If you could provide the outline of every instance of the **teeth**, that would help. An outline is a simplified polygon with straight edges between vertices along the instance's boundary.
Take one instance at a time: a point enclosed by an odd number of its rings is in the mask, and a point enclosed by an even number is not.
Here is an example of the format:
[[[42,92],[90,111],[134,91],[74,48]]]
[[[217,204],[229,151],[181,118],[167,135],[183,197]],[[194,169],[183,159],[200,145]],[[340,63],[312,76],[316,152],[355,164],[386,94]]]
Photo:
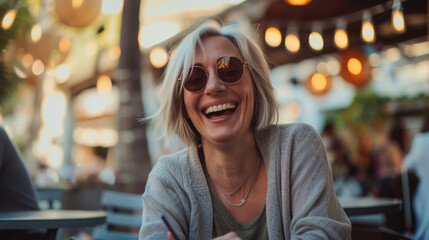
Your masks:
[[[211,106],[209,107],[205,110],[205,114],[209,114],[209,113],[221,111],[229,109],[235,109],[235,105],[231,103],[225,103],[227,104],[222,104],[214,106]]]

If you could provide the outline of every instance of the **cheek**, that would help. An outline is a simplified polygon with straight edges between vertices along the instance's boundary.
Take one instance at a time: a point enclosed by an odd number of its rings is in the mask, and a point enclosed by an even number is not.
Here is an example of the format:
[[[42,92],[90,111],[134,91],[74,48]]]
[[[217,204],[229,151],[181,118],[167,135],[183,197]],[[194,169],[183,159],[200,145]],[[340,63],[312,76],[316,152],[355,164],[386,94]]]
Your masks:
[[[193,114],[196,110],[196,104],[198,99],[194,96],[192,94],[188,93],[185,90],[184,97],[184,107],[185,105],[184,113],[186,117],[188,117]]]

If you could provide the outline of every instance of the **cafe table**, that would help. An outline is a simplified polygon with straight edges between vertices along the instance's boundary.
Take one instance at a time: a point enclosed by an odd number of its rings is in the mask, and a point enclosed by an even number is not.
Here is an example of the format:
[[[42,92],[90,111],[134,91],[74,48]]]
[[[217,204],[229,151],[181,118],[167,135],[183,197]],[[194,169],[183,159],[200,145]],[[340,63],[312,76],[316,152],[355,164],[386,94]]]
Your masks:
[[[17,230],[40,229],[47,229],[45,237],[46,240],[55,239],[58,229],[63,228],[89,227],[105,223],[106,219],[106,213],[103,211],[75,210],[34,210],[32,211],[24,211],[4,212],[0,213],[0,230]]]
[[[400,211],[402,207],[402,202],[400,199],[388,198],[361,197],[360,197],[358,198],[339,198],[340,203],[344,210],[348,216],[364,215],[379,214],[384,214],[393,212]]]

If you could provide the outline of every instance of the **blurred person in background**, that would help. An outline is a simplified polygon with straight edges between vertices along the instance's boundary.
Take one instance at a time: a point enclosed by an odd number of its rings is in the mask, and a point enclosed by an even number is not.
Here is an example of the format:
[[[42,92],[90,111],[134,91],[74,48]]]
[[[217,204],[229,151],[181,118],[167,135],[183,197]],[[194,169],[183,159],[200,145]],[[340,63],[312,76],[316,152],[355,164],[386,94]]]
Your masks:
[[[172,57],[164,74],[160,110],[152,120],[165,128],[168,136],[176,135],[187,145],[186,149],[160,158],[150,173],[143,196],[142,225],[140,231],[140,239],[175,239],[161,220],[160,213],[164,213],[178,239],[351,239],[350,223],[333,190],[332,173],[320,136],[313,128],[305,124],[271,125],[277,121],[277,107],[269,75],[269,67],[263,54],[257,43],[234,25],[224,26],[212,23],[201,25],[183,40]]]
[[[401,174],[401,165],[405,152],[406,130],[401,118],[395,117],[389,131],[380,133],[382,135],[382,139],[375,148],[374,153],[374,181],[373,194],[378,197],[389,197],[389,191],[393,182],[393,180]]]
[[[5,130],[0,125],[0,212],[6,212],[30,210],[37,210],[39,209],[34,190],[26,169],[14,145],[8,136]],[[6,240],[11,239],[18,240],[31,239],[35,240],[44,238],[44,234],[43,230],[39,231],[40,230],[0,230],[0,238]]]
[[[357,168],[352,163],[349,156],[348,149],[346,148],[333,123],[329,122],[325,125],[321,135],[322,140],[326,149],[328,159],[331,164],[334,184],[334,190],[337,197],[354,197],[361,196],[363,192],[361,187],[355,176]]]
[[[0,125],[0,212],[23,210],[37,210],[38,208],[34,190],[26,169],[15,147],[9,138],[5,130]]]
[[[426,110],[423,127],[422,127],[421,131],[414,136],[409,153],[405,157],[403,164],[404,171],[411,171],[416,175],[419,181],[413,197],[412,195],[414,213],[416,220],[416,227],[413,238],[416,239],[429,239],[429,163],[429,111],[427,108]]]

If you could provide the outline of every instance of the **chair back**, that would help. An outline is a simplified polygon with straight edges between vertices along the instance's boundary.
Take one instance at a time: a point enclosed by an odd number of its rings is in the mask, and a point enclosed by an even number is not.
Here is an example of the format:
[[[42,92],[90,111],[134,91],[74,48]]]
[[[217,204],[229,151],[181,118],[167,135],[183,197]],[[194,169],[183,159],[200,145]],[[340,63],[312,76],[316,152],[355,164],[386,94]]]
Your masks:
[[[138,232],[142,222],[142,201],[141,194],[137,194],[127,193],[109,190],[103,190],[101,198],[101,205],[107,214],[106,223],[102,227],[94,228],[93,236],[95,240],[138,240]]]
[[[64,193],[64,189],[54,188],[36,188],[35,191],[37,201],[40,209],[61,209],[62,207],[62,201]]]

